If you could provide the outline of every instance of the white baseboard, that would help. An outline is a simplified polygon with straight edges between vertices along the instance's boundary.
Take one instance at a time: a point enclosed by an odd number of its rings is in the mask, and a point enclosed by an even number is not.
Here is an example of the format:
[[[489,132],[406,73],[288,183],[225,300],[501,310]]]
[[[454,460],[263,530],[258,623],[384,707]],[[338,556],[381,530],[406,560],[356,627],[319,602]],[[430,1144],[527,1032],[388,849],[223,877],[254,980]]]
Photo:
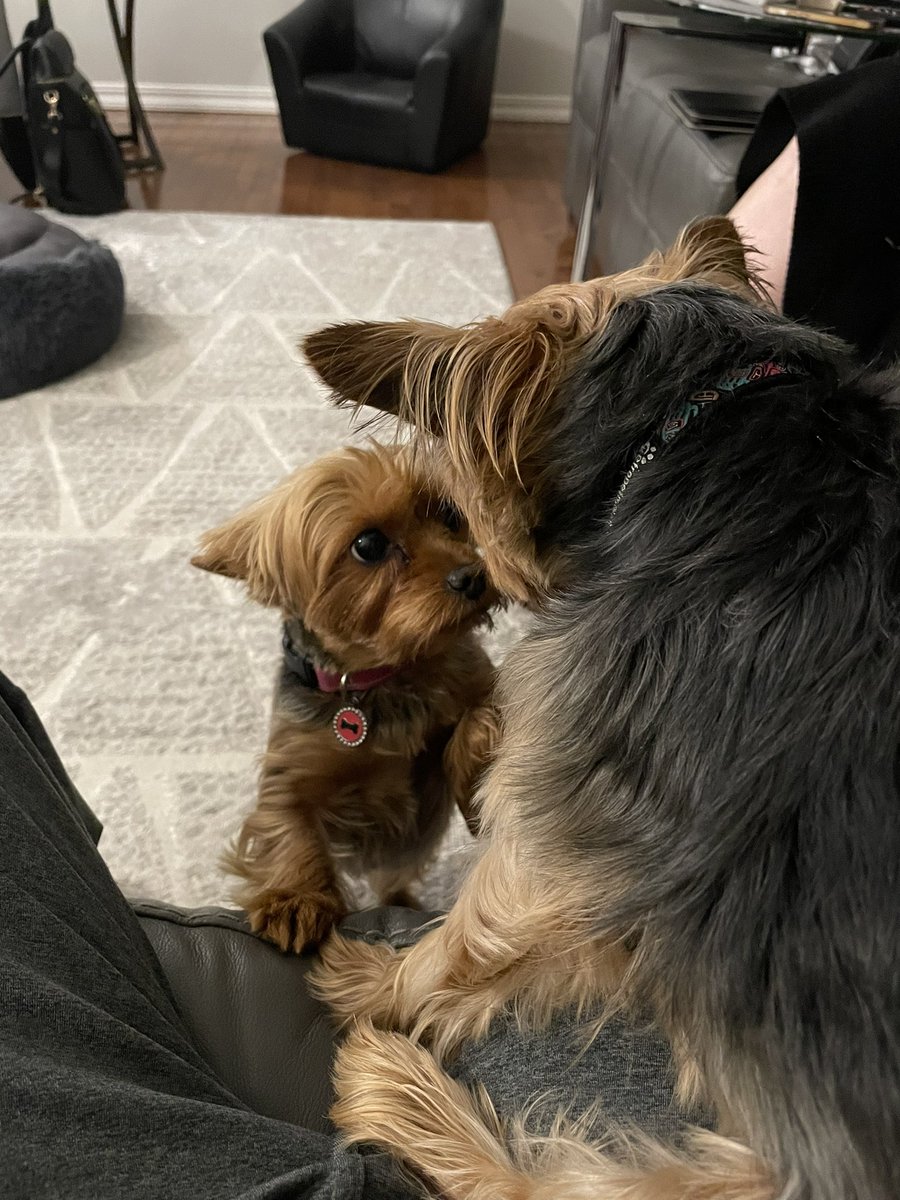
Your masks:
[[[196,112],[250,114],[276,114],[277,108],[272,88],[265,85],[186,85],[142,83],[139,89],[146,111]],[[571,112],[570,97],[563,95],[533,95],[495,94],[492,105],[492,118],[501,121],[564,123],[569,121]],[[102,82],[93,85],[103,106],[112,109],[124,108],[126,104],[125,84]]]
[[[494,94],[490,115],[494,120],[551,123],[568,123],[571,118],[571,99],[569,95],[538,95]]]
[[[277,108],[273,91],[269,86],[231,85],[188,85],[141,83],[138,88],[146,111],[197,112],[247,114],[276,114]],[[127,101],[124,83],[94,83],[97,96],[105,108],[120,109],[126,107]]]

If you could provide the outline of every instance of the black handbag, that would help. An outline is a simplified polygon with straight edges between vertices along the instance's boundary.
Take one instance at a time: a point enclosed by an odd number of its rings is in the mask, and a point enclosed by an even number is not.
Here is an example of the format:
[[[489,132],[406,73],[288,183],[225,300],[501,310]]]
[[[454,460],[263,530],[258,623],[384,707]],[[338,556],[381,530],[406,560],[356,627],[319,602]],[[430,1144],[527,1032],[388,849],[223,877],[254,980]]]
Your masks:
[[[22,86],[25,118],[36,184],[49,205],[60,211],[75,214],[101,214],[120,210],[126,206],[124,166],[119,146],[88,80],[76,68],[72,48],[64,35],[54,28],[48,0],[40,0],[38,18],[27,26],[23,41],[0,69],[14,69],[16,55],[22,54]]]

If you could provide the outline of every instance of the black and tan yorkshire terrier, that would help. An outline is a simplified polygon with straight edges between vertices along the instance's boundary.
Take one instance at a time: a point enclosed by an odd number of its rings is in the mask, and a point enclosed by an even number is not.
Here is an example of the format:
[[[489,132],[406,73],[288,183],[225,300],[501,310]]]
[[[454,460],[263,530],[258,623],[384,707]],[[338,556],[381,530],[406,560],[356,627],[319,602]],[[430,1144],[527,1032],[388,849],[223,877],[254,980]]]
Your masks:
[[[670,250],[621,275],[547,289],[496,318],[458,329],[416,322],[344,324],[309,336],[305,353],[340,401],[374,405],[413,421],[501,589],[535,605],[539,620],[500,668],[502,739],[481,791],[486,845],[445,923],[406,951],[333,937],[324,945],[317,986],[342,1019],[360,1018],[338,1058],[336,1120],[351,1138],[383,1144],[416,1168],[440,1196],[461,1200],[898,1200],[900,1188],[900,501],[897,377],[858,369],[845,346],[772,311],[761,296],[732,223],[712,218],[689,227]],[[509,1005],[527,1022],[601,997],[612,1007],[653,1015],[672,1043],[682,1096],[701,1097],[718,1111],[717,1133],[697,1133],[675,1148],[640,1140],[624,1158],[572,1138],[508,1145],[491,1109],[442,1072],[440,1058]]]
[[[251,598],[284,614],[283,650],[268,744],[262,763],[257,804],[244,823],[227,863],[245,882],[237,896],[253,928],[285,950],[298,951],[318,941],[347,910],[339,870],[367,879],[382,903],[412,904],[409,890],[433,854],[456,804],[472,827],[477,821],[471,801],[497,736],[491,698],[494,670],[475,633],[497,600],[463,518],[417,475],[405,450],[372,445],[333,453],[291,475],[270,495],[205,536],[194,566],[243,581]]]

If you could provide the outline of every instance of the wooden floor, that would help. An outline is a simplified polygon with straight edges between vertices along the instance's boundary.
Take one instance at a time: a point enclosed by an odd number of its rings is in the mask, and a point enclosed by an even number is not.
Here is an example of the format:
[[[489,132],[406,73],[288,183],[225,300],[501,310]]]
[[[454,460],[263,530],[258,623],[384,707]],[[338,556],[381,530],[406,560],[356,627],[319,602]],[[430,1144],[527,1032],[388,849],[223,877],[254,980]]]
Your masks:
[[[494,123],[482,149],[441,174],[431,176],[329,160],[284,148],[275,117],[154,113],[150,118],[168,168],[162,173],[137,176],[129,180],[129,199],[135,208],[392,218],[488,220],[497,228],[516,295],[522,297],[547,284],[567,279],[574,237],[561,197],[567,126],[554,124]],[[11,175],[0,164],[0,197],[10,198],[19,190]]]

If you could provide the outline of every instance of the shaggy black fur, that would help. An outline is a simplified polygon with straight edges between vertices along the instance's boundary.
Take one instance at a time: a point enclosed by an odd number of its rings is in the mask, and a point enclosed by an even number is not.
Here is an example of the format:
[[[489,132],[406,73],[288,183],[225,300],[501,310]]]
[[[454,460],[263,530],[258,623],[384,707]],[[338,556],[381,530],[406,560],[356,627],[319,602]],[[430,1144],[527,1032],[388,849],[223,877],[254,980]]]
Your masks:
[[[654,1006],[671,1030],[683,1030],[721,1104],[778,1170],[790,1200],[895,1200],[900,1194],[900,510],[897,377],[859,373],[840,344],[714,288],[687,283],[668,286],[622,305],[573,372],[543,485],[548,501],[538,539],[568,551],[573,586],[552,604],[539,629],[508,657],[503,682],[510,699],[532,693],[533,742],[508,779],[534,828],[530,841],[583,851],[591,867],[629,881],[617,911],[598,913],[599,932],[634,936],[636,999]],[[744,388],[714,406],[634,476],[609,527],[611,501],[638,447],[687,398],[733,368],[769,358],[801,367],[807,374]]]

